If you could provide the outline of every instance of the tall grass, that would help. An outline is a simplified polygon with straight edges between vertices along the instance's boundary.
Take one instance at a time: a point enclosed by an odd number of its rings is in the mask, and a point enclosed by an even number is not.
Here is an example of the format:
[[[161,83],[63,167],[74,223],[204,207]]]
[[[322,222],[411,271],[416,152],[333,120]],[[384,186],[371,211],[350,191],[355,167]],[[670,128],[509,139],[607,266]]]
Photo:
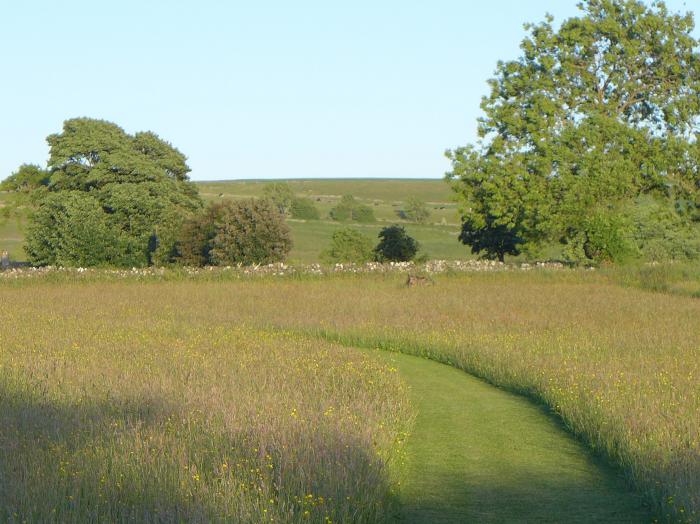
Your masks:
[[[173,302],[186,295],[196,306],[189,316],[215,318],[217,323],[256,322],[266,326],[298,330],[344,343],[409,352],[442,361],[547,403],[565,422],[569,428],[605,456],[620,464],[664,519],[693,523],[700,518],[700,300],[665,294],[655,294],[611,284],[607,278],[588,273],[559,273],[491,274],[439,277],[436,286],[406,290],[399,276],[372,276],[302,281],[264,281],[222,285],[184,284],[163,290]],[[222,307],[228,297],[236,297],[236,308]]]
[[[255,468],[265,469],[265,456],[253,451],[269,441],[275,467],[286,460],[314,467],[289,469],[285,503],[275,516],[298,516],[304,507],[295,502],[307,485],[343,486],[323,495],[341,503],[333,493],[353,491],[375,502],[359,507],[365,519],[381,518],[378,502],[389,480],[382,480],[376,492],[351,479],[382,478],[382,469],[364,451],[375,436],[382,454],[393,447],[406,412],[395,376],[368,363],[368,372],[347,375],[347,363],[363,359],[329,344],[336,342],[415,353],[445,362],[547,403],[581,439],[620,465],[666,521],[698,522],[700,513],[700,301],[689,297],[654,293],[614,284],[606,275],[582,272],[528,272],[440,276],[435,286],[407,289],[400,275],[347,275],[326,278],[116,283],[87,282],[82,284],[27,282],[0,289],[0,300],[13,328],[3,328],[3,349],[10,339],[15,361],[24,362],[11,389],[24,406],[67,406],[67,413],[83,413],[101,443],[112,420],[127,421],[129,445],[93,445],[94,438],[80,448],[86,453],[105,448],[113,468],[120,473],[131,451],[139,449],[143,431],[167,440],[168,455],[180,457],[153,478],[171,479],[153,485],[147,508],[171,507],[158,501],[157,493],[170,493],[188,515],[203,515],[219,506],[233,512],[237,503],[220,503],[213,487],[205,496],[194,490],[193,471],[182,466],[220,448],[221,434],[233,439],[235,450],[247,449],[241,427],[252,427],[255,435],[282,435],[262,439],[238,460],[257,460]],[[3,449],[14,469],[26,475],[45,460],[27,451],[13,453],[4,439]],[[332,460],[316,462],[318,448],[327,449],[320,457],[335,456],[339,441],[353,450],[341,464],[361,464],[329,483],[322,475],[334,475],[349,466],[330,466]],[[345,425],[318,432],[329,397],[344,413]],[[290,413],[307,402],[310,424],[295,434]],[[145,477],[163,461],[139,450],[138,477]],[[26,449],[53,449],[52,421]],[[249,511],[243,520],[263,510],[264,499],[241,492]],[[214,451],[215,460],[197,468],[213,486],[215,466],[224,456],[223,451]],[[333,518],[352,520],[355,505],[340,505]],[[304,452],[287,459],[280,443],[295,442]],[[65,447],[80,419],[57,432]],[[178,426],[172,435],[163,424],[173,409]],[[232,406],[243,412],[232,427],[227,422]],[[269,410],[262,416],[240,399]],[[197,493],[195,506],[185,504],[187,493]],[[268,434],[263,420],[280,420]],[[75,361],[70,350],[77,336],[79,347]],[[111,475],[110,493],[115,493],[118,476]],[[106,401],[108,416],[91,415],[105,410],[100,401]],[[240,359],[247,363],[244,372],[235,363]],[[61,420],[55,414],[35,420]],[[315,336],[316,342],[291,335]],[[265,333],[280,331],[282,339]],[[311,354],[319,366],[308,363]],[[131,500],[121,493],[116,500]]]
[[[401,445],[411,416],[405,400],[407,391],[394,370],[353,350],[291,334],[272,334],[203,317],[188,323],[186,312],[198,307],[236,309],[237,297],[220,295],[218,305],[168,295],[168,288],[95,286],[80,287],[45,285],[0,291],[0,522],[378,522],[391,511],[391,490],[396,481],[386,464],[402,460]]]

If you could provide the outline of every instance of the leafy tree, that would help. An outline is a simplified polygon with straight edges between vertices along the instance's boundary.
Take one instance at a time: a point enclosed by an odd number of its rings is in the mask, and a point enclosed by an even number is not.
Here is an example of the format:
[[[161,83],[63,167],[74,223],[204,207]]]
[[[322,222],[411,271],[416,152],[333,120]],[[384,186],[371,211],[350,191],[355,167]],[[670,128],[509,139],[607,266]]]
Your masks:
[[[551,16],[538,25],[526,25],[529,34],[522,43],[522,56],[513,61],[499,62],[494,80],[490,81],[491,93],[482,101],[483,117],[479,122],[479,143],[447,152],[453,166],[448,176],[461,201],[461,211],[467,234],[462,237],[477,251],[501,258],[513,245],[533,249],[545,242],[559,241],[567,245],[589,245],[590,251],[578,249],[578,256],[613,258],[627,250],[608,251],[590,247],[600,238],[603,221],[611,228],[624,228],[625,219],[615,217],[644,194],[688,205],[683,219],[690,222],[698,213],[698,119],[700,115],[700,55],[697,41],[692,35],[694,23],[691,15],[670,14],[662,1],[648,6],[639,0],[587,0],[580,3],[581,17],[568,19],[556,31]],[[588,219],[588,212],[597,208],[598,219]],[[622,229],[614,236],[625,237]]]
[[[475,221],[473,216],[467,216],[463,218],[462,228],[459,237],[461,242],[471,247],[471,251],[476,254],[483,253],[487,258],[496,259],[503,262],[506,255],[520,255],[520,246],[523,241],[518,235],[517,230],[503,225],[493,225],[491,217],[486,217],[485,223],[481,224]]]
[[[110,226],[107,221],[107,216],[103,211],[99,200],[90,194],[78,191],[65,191],[48,194],[44,199],[41,206],[36,210],[28,227],[25,242],[25,249],[31,261],[36,265],[78,266],[82,267],[112,264],[119,255],[119,232]]]
[[[211,204],[203,213],[188,220],[183,226],[178,244],[180,260],[183,264],[196,266],[209,265],[241,265],[264,264],[283,261],[291,249],[292,244],[290,231],[277,207],[268,200],[253,200],[231,201]]]
[[[369,206],[364,205],[359,202],[351,195],[344,195],[341,200],[330,212],[330,217],[334,220],[343,222],[346,221],[355,221],[363,223],[370,223],[375,221],[374,212]]]
[[[321,259],[328,263],[339,263],[350,262],[360,264],[371,261],[374,257],[374,253],[372,240],[354,228],[349,227],[334,232],[330,246],[321,255]]]
[[[379,234],[380,242],[375,248],[375,258],[379,261],[409,261],[414,259],[419,249],[419,245],[417,241],[408,235],[403,227],[398,225],[394,225],[382,229]]]
[[[112,249],[105,251],[110,260],[94,260],[95,263],[128,266],[139,266],[168,263],[173,260],[176,237],[184,219],[202,207],[196,188],[188,179],[189,168],[183,154],[153,133],[147,132],[130,135],[114,123],[86,118],[78,118],[65,121],[62,133],[51,135],[47,138],[50,148],[46,198],[40,197],[34,220],[54,214],[50,207],[56,205],[57,199],[47,197],[56,194],[71,193],[65,202],[74,202],[64,210],[78,221],[80,212],[88,213],[84,221],[96,220],[96,224],[105,224],[110,230],[110,238],[117,240]],[[50,263],[69,264],[78,258],[68,251],[78,244],[67,242],[51,242],[49,230],[38,223],[33,229],[33,247],[27,247],[30,262],[39,265]],[[92,205],[77,206],[78,192],[97,202],[103,215],[98,220]],[[54,227],[64,227],[66,220],[56,220]],[[44,250],[49,248],[59,250],[51,255],[45,255]],[[70,236],[69,232],[57,231],[57,235]],[[92,258],[83,258],[83,265],[88,265]]]
[[[50,174],[39,166],[31,164],[23,164],[11,175],[0,183],[0,190],[7,191],[31,191],[43,186],[47,186],[50,178]]]
[[[294,194],[288,183],[284,182],[275,182],[267,184],[263,187],[263,193],[264,197],[270,199],[277,207],[280,213],[285,214],[287,213],[294,199]]]
[[[425,202],[417,197],[409,197],[406,203],[405,209],[403,211],[403,217],[408,220],[419,224],[423,224],[427,222],[430,216],[430,212]]]
[[[320,220],[320,213],[312,200],[305,198],[294,198],[291,203],[290,210],[291,217],[295,219],[312,220]]]

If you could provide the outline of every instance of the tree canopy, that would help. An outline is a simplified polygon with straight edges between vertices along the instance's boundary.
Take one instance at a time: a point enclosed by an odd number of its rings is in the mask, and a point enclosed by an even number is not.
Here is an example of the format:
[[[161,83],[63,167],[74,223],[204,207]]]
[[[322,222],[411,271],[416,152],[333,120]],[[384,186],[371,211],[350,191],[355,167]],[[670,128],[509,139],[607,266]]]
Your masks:
[[[479,142],[447,152],[453,168],[447,175],[461,200],[463,224],[462,240],[490,258],[536,250],[546,242],[564,243],[564,253],[573,260],[613,260],[640,247],[635,245],[632,216],[639,198],[645,194],[663,203],[685,224],[699,220],[700,198],[700,61],[699,42],[692,36],[693,16],[670,13],[662,1],[649,6],[639,0],[588,0],[580,3],[581,16],[565,20],[557,30],[550,15],[542,23],[526,25],[529,34],[521,43],[522,55],[514,60],[498,63],[489,95],[482,102],[483,117],[478,122]]]
[[[403,226],[396,225],[392,225],[381,230],[378,236],[380,240],[375,249],[375,259],[380,262],[391,261],[409,261],[414,259],[420,247],[419,243],[412,237],[408,235]]]
[[[239,265],[263,264],[284,261],[292,247],[291,232],[278,208],[268,199],[249,199],[210,204],[203,213],[198,214],[187,220],[182,228],[178,244],[179,259],[183,264],[193,266],[216,265]]]
[[[31,262],[38,265],[105,264],[127,266],[139,266],[168,263],[173,258],[176,238],[183,220],[202,206],[195,187],[188,179],[189,168],[185,156],[174,147],[151,132],[142,132],[131,135],[115,124],[101,120],[78,118],[65,121],[61,133],[50,135],[47,139],[50,149],[46,196],[40,200],[28,231],[26,249]],[[110,245],[97,258],[76,256],[70,249],[79,244],[72,237],[79,234],[94,235],[90,229],[70,231],[68,224],[76,224],[82,221],[91,221],[94,227],[100,227],[99,238]],[[93,241],[86,237],[82,240],[85,246],[100,252],[97,240]]]

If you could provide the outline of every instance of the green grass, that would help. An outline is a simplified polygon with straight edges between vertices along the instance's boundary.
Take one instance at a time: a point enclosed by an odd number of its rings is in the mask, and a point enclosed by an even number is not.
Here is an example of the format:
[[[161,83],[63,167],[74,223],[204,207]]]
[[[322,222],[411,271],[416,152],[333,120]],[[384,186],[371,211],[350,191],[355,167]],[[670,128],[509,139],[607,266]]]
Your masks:
[[[300,221],[288,220],[291,229],[294,242],[292,250],[288,258],[290,262],[306,264],[318,262],[320,253],[330,244],[333,232],[348,226],[357,228],[374,241],[378,243],[378,233],[387,224],[341,224],[330,221]],[[408,224],[405,226],[408,233],[419,241],[422,251],[426,253],[433,259],[458,260],[473,258],[468,248],[461,244],[457,239],[459,231],[458,227]]]
[[[541,409],[528,400],[503,391],[454,368],[424,359],[400,354],[382,353],[382,357],[396,367],[411,389],[411,398],[418,415],[406,448],[408,468],[398,494],[400,512],[399,521],[408,523],[507,522],[611,522],[651,522],[651,516],[643,507],[640,497],[632,492],[619,473],[605,466]]]

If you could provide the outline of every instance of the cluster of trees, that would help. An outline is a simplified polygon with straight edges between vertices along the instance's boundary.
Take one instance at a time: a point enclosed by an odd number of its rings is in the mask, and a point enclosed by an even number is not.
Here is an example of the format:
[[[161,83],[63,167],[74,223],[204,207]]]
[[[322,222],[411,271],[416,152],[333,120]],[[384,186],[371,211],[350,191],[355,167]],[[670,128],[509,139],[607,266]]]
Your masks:
[[[144,132],[131,135],[115,124],[101,120],[78,118],[65,121],[61,133],[48,136],[50,154],[47,169],[26,164],[2,183],[2,189],[30,193],[34,210],[26,232],[25,249],[32,265],[138,267],[179,262],[193,265],[266,263],[283,260],[291,248],[291,237],[278,203],[272,200],[246,201],[205,206],[187,175],[190,170],[182,153],[153,133]]]
[[[692,36],[694,25],[692,15],[671,14],[662,1],[648,5],[638,0],[586,0],[581,3],[582,16],[565,20],[558,30],[549,16],[541,24],[525,26],[530,33],[521,44],[523,54],[518,59],[499,63],[489,96],[483,99],[478,143],[447,152],[453,168],[447,176],[460,199],[463,225],[460,239],[475,252],[495,259],[524,252],[535,256],[544,246],[561,243],[563,255],[572,262],[621,261],[633,256],[654,259],[699,257],[700,249],[700,42]]]
[[[321,258],[327,263],[342,263],[349,262],[361,264],[371,261],[387,262],[392,261],[407,261],[414,260],[420,248],[419,243],[413,238],[408,235],[403,227],[398,225],[392,225],[381,230],[378,236],[380,241],[375,245],[371,239],[363,234],[359,230],[350,227],[339,230],[334,233],[329,248],[321,254]]]

